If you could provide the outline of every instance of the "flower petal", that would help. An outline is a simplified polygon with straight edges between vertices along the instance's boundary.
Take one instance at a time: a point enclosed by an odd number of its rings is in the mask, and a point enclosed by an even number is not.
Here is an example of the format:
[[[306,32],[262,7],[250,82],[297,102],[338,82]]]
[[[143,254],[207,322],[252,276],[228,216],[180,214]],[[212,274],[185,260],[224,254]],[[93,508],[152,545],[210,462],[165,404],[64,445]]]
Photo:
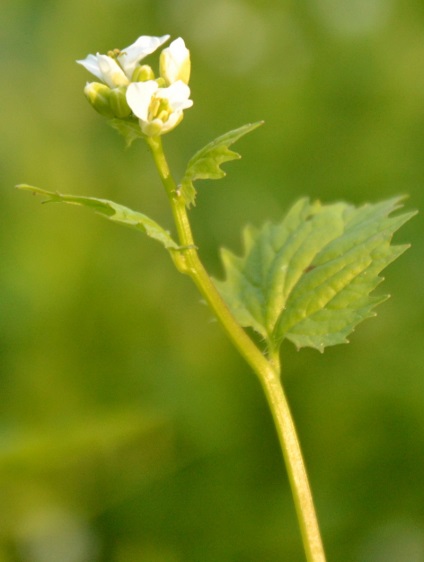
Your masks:
[[[170,35],[165,35],[161,37],[149,36],[141,36],[130,46],[122,50],[120,55],[118,56],[118,60],[124,71],[128,79],[130,80],[138,62],[156,50],[169,39]]]
[[[114,59],[108,56],[97,53],[96,55],[90,54],[83,60],[76,61],[77,63],[82,65],[91,73],[107,85],[112,88],[119,86],[128,84],[128,80],[120,67]]]
[[[100,70],[102,73],[104,82],[112,88],[127,85],[129,81],[128,80],[123,71],[116,61],[112,58],[106,55],[97,54],[98,65]]]
[[[150,104],[153,94],[159,90],[158,84],[155,81],[152,80],[144,82],[135,82],[130,84],[127,89],[126,96],[128,104],[135,115],[140,119],[147,121]]]
[[[157,93],[157,97],[159,97],[167,99],[171,108],[175,111],[183,110],[192,106],[193,105],[193,101],[189,99],[190,93],[190,89],[185,83],[181,81],[177,81],[166,88],[160,88]]]
[[[169,116],[168,120],[164,123],[163,124],[162,129],[160,134],[163,134],[171,130],[177,126],[180,123],[184,116],[183,111],[176,111]]]
[[[98,78],[103,81],[103,76],[100,70],[96,56],[92,54],[89,54],[85,59],[76,61],[77,63],[82,65],[83,66],[91,73]]]

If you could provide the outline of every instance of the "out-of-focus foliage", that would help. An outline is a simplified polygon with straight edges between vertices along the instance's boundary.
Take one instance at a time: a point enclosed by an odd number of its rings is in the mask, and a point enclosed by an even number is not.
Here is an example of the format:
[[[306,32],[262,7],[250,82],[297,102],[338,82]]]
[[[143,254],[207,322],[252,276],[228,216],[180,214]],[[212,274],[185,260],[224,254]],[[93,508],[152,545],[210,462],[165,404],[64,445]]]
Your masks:
[[[64,206],[45,205],[11,188],[22,181],[60,192],[115,200],[150,216],[170,230],[173,222],[146,146],[138,142],[126,150],[123,141],[88,104],[82,92],[88,74],[74,62],[90,53],[128,45],[141,34],[183,36],[192,54],[191,88],[194,106],[177,129],[163,140],[176,176],[180,178],[190,157],[211,139],[244,123],[264,119],[266,125],[237,144],[243,160],[222,180],[202,189],[191,212],[197,242],[210,272],[221,278],[217,249],[222,245],[239,252],[242,225],[280,220],[288,206],[303,195],[328,203],[342,199],[357,204],[409,193],[411,208],[424,208],[424,7],[419,0],[308,0],[304,3],[275,0],[124,0],[120,2],[3,0],[0,17],[1,64],[0,347],[0,562],[197,562],[304,561],[288,486],[270,417],[258,383],[233,349],[187,279],[176,273],[170,260],[156,243],[118,226]],[[329,559],[347,562],[424,562],[424,375],[423,221],[419,216],[406,225],[394,243],[412,242],[412,249],[388,269],[385,290],[394,296],[380,308],[378,317],[360,327],[349,345],[328,349],[324,355],[283,345],[284,380],[303,444]]]

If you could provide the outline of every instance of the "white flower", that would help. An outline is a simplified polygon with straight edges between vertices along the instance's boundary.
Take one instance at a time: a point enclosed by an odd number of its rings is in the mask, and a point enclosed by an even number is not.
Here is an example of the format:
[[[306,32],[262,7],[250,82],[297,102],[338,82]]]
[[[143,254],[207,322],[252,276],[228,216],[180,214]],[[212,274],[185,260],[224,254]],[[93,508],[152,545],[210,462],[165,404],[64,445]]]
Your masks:
[[[160,75],[166,80],[167,84],[172,84],[180,79],[186,84],[188,84],[190,75],[191,64],[190,63],[190,52],[186,47],[183,38],[178,38],[171,43],[170,46],[162,51],[160,57]]]
[[[136,42],[121,51],[117,50],[114,56],[98,54],[90,54],[83,60],[78,60],[77,63],[83,65],[86,69],[111,88],[128,85],[130,82],[134,71],[138,63],[144,58],[153,52],[165,42],[169,39],[169,34],[161,37],[145,36],[139,37]]]
[[[176,126],[183,119],[183,110],[192,106],[194,102],[189,99],[190,93],[190,89],[185,83],[180,80],[165,88],[160,88],[156,81],[150,80],[145,82],[137,82],[131,83],[128,87],[126,95],[128,104],[134,113],[139,119],[142,132],[148,136],[157,136],[168,132]]]

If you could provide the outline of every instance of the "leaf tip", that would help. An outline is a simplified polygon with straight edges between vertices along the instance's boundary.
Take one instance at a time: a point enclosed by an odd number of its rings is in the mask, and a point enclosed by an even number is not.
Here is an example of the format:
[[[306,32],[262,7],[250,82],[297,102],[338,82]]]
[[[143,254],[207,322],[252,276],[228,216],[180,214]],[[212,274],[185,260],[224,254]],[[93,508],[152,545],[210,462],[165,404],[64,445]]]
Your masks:
[[[252,125],[250,126],[255,128],[261,126],[265,124],[265,120],[260,120],[258,121],[257,121],[251,124]]]

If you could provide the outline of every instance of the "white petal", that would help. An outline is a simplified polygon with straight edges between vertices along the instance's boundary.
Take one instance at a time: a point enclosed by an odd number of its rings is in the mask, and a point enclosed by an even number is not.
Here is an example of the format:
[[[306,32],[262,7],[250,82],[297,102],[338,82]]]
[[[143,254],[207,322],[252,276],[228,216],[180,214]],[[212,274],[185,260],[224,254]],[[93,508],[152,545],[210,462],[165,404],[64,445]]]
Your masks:
[[[103,81],[112,88],[119,86],[128,85],[128,80],[123,71],[115,60],[107,55],[103,55],[97,54],[98,65],[101,72],[103,76]]]
[[[140,119],[147,121],[150,103],[153,95],[159,88],[155,81],[147,81],[145,82],[135,82],[130,84],[127,89],[126,96],[128,104],[135,115]]]
[[[166,133],[176,127],[183,118],[183,111],[172,113],[169,117],[169,119],[165,122],[158,118],[152,120],[148,122],[140,119],[140,125],[143,133],[148,136],[159,136]]]
[[[111,88],[128,84],[128,80],[120,67],[114,59],[106,55],[97,54],[95,55],[90,54],[83,60],[78,60],[77,63],[81,64],[90,72]]]
[[[88,71],[98,78],[103,81],[103,76],[101,71],[100,70],[97,58],[98,57],[92,54],[90,54],[83,60],[77,60],[76,62],[81,65],[85,67]]]
[[[177,81],[167,88],[163,88],[159,89],[156,95],[159,97],[168,99],[170,105],[173,110],[181,110],[193,106],[193,101],[189,99],[190,93],[190,89],[185,83],[181,81]]]
[[[173,105],[172,107],[174,111],[181,111],[185,109],[189,108],[193,106],[193,100],[187,99],[189,100],[182,101]]]
[[[156,50],[170,38],[169,34],[161,37],[147,36],[140,36],[133,44],[126,48],[122,49],[122,53],[118,57],[119,62],[124,70],[126,75],[130,80],[138,62]]]
[[[161,134],[163,134],[171,130],[178,125],[183,118],[183,112],[181,111],[176,111],[170,115],[168,120],[164,123],[162,129]]]

